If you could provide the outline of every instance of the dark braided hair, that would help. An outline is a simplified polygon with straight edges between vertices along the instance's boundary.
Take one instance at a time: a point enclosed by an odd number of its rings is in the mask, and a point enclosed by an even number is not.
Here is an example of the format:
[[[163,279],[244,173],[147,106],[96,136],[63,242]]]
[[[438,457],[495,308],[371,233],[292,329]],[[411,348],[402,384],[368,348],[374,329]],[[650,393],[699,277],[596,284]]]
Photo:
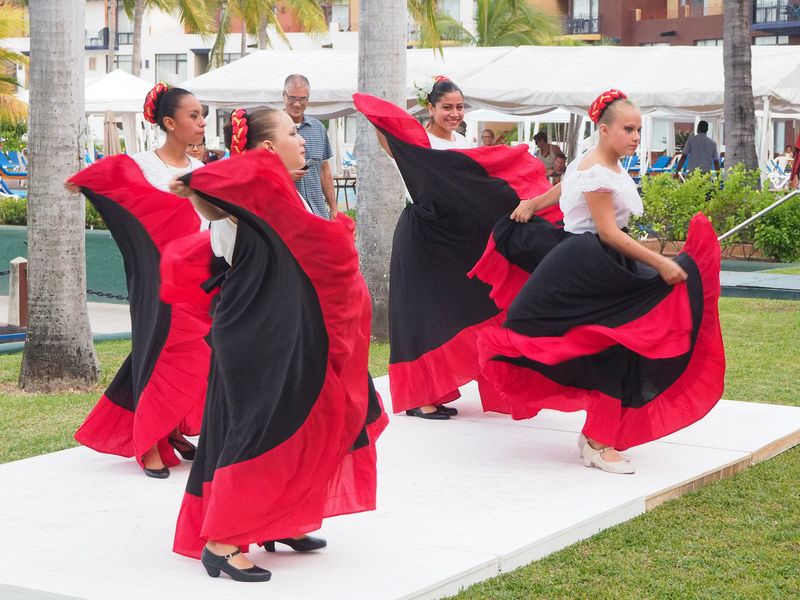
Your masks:
[[[145,99],[143,110],[143,117],[149,122],[158,125],[164,132],[168,131],[163,122],[166,117],[174,118],[178,107],[183,97],[187,95],[193,95],[189,91],[182,88],[171,87],[167,84],[163,82],[158,82],[148,93]]]

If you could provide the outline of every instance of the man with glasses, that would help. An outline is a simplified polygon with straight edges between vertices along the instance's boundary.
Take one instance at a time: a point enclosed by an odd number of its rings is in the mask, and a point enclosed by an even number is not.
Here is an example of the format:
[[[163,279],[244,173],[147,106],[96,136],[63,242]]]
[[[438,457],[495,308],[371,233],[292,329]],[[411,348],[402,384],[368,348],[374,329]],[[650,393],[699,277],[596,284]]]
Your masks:
[[[310,83],[305,76],[298,74],[288,75],[285,81],[283,94],[285,110],[297,125],[298,132],[305,140],[305,148],[306,164],[305,168],[292,171],[290,173],[300,194],[306,199],[317,216],[335,218],[338,208],[334,190],[332,172],[328,160],[333,156],[326,130],[320,121],[305,114],[310,92]]]

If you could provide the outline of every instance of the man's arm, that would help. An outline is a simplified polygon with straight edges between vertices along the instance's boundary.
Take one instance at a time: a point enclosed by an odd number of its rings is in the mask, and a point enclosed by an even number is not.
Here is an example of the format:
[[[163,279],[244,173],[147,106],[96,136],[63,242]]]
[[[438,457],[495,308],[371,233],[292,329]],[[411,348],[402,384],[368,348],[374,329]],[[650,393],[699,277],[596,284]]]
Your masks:
[[[328,160],[321,162],[320,177],[320,181],[323,193],[329,208],[331,219],[335,218],[338,208],[333,181],[332,171]]]

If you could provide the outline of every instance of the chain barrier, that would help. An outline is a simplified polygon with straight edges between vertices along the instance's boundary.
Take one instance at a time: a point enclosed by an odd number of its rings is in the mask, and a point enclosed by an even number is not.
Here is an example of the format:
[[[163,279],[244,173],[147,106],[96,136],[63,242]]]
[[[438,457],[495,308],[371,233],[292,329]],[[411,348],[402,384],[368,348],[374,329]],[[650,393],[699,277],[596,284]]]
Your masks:
[[[129,300],[128,296],[119,295],[106,292],[91,290],[93,289],[87,289],[87,294],[92,295],[113,299],[124,301],[128,301]]]

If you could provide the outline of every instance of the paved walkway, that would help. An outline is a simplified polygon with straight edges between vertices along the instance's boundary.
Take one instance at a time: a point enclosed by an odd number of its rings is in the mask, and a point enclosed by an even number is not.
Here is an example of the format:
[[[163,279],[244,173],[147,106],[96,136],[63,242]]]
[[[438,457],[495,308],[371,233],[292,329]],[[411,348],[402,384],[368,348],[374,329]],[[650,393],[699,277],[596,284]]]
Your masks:
[[[304,555],[284,550],[271,555],[252,545],[250,556],[258,565],[273,571],[272,582],[260,584],[239,584],[225,577],[209,579],[199,563],[171,552],[175,522],[190,466],[186,462],[173,469],[169,480],[147,479],[133,460],[100,454],[81,447],[0,465],[0,520],[0,598],[123,600],[167,598],[265,600],[397,600],[441,598],[471,584],[511,570],[643,513],[664,501],[741,470],[800,442],[800,408],[752,403],[723,401],[702,421],[669,437],[628,451],[638,470],[634,476],[614,475],[583,467],[575,445],[585,414],[544,411],[534,419],[522,421],[480,411],[476,385],[468,385],[457,405],[461,413],[445,423],[395,415],[379,442],[378,511],[326,520],[321,533],[330,543],[325,550]],[[375,383],[389,406],[388,381],[384,376]],[[33,541],[40,545],[35,552],[26,551]]]
[[[722,294],[726,296],[757,297],[800,300],[800,275],[779,274],[766,272],[721,271]]]
[[[131,328],[129,306],[126,304],[117,304],[88,302],[89,315],[92,332],[96,334],[105,334],[131,332]],[[8,315],[8,296],[0,296],[0,322],[7,323]]]

